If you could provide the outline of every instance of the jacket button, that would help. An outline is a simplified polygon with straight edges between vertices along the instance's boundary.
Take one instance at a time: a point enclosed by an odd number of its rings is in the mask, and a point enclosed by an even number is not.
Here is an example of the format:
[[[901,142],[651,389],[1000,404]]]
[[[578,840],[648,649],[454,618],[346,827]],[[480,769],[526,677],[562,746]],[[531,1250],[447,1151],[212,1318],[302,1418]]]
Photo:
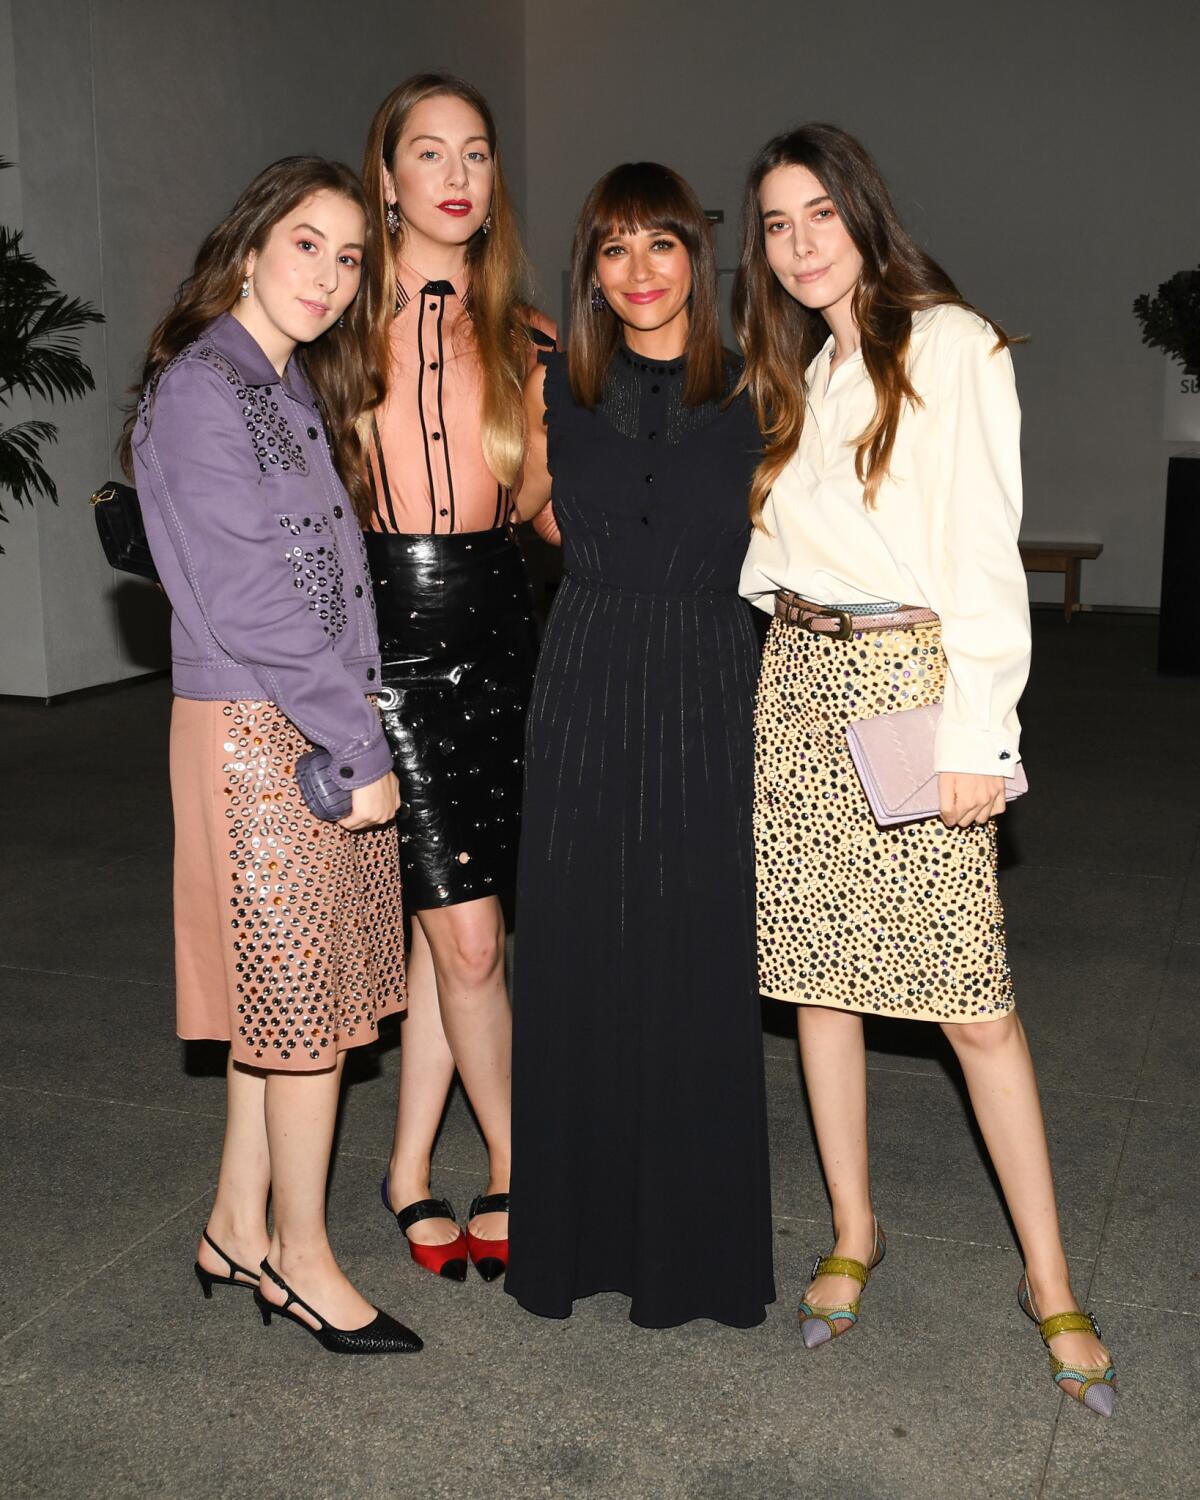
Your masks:
[[[652,484],[654,481],[654,476],[651,474],[647,474],[645,477],[645,482],[648,484]]]
[[[308,438],[315,441],[318,437],[318,433],[316,428],[310,425],[306,430]]]
[[[366,670],[366,676],[369,681],[373,681],[376,676],[376,668],[371,667]]]
[[[354,592],[355,597],[360,598],[363,596],[363,587],[360,585],[355,585]]]
[[[349,778],[354,775],[354,771],[352,767],[348,766],[342,766],[339,771],[340,776],[344,778]]]
[[[333,508],[333,514],[336,519],[341,519],[343,515],[343,509],[340,505]]]

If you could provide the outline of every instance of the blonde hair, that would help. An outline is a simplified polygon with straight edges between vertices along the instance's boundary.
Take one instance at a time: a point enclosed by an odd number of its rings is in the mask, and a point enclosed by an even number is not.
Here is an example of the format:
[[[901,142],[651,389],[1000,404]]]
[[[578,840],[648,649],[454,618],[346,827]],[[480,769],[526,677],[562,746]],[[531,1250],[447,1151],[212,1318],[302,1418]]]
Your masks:
[[[424,100],[447,95],[461,99],[482,118],[494,165],[489,232],[477,231],[467,245],[470,325],[483,373],[481,426],[483,457],[499,483],[511,488],[521,471],[525,441],[523,390],[529,364],[528,265],[502,167],[494,119],[485,97],[469,83],[450,74],[424,73],[411,76],[390,92],[374,114],[368,134],[362,177],[376,232],[387,243],[385,178],[412,110]],[[372,306],[377,316],[370,339],[370,359],[380,386],[386,390],[390,373],[390,328],[396,306],[398,285],[394,256],[384,255],[371,264]],[[393,243],[396,250],[403,248],[403,224]]]

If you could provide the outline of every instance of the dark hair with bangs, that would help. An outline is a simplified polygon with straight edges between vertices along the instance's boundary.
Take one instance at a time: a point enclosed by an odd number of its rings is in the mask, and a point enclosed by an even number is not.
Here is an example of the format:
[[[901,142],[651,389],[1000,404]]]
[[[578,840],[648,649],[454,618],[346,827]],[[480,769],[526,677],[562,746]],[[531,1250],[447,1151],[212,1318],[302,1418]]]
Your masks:
[[[716,262],[708,222],[693,189],[675,171],[655,162],[622,163],[601,177],[588,194],[576,224],[572,251],[570,333],[567,368],[575,402],[589,410],[598,404],[610,362],[622,338],[623,324],[607,305],[594,309],[591,302],[600,245],[612,234],[662,230],[677,236],[690,254],[692,291],[688,312],[687,370],[682,399],[688,407],[723,398],[726,392],[726,365],[719,324]]]

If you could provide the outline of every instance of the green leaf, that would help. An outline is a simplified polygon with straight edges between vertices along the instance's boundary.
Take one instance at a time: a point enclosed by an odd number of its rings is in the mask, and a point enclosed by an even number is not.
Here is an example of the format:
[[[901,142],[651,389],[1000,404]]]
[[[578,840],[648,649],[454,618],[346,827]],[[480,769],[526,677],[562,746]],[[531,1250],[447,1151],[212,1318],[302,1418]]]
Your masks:
[[[54,424],[43,420],[30,420],[0,430],[0,487],[9,491],[19,504],[31,503],[39,493],[57,504],[57,491],[55,483],[41,461],[41,446],[57,441],[58,429]]]

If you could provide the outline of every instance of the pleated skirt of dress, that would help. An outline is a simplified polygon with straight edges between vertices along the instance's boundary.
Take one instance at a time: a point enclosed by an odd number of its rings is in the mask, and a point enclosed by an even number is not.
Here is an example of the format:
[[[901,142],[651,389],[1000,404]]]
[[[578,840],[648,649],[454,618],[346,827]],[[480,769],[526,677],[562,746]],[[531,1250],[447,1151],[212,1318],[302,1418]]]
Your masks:
[[[755,977],[751,834],[752,704],[758,657],[752,622],[737,596],[655,597],[608,589],[567,576],[559,589],[544,642],[529,713],[514,982],[513,1178],[508,1290],[527,1311],[565,1318],[576,1299],[607,1290],[627,1294],[633,1322],[659,1328],[702,1317],[741,1327],[759,1323],[774,1295],[761,1017]]]
[[[203,701],[175,698],[171,720],[170,767],[175,826],[174,903],[178,1035],[230,1041],[234,1060],[250,1066],[293,1072],[331,1068],[339,1052],[376,1040],[378,1019],[405,1006],[401,895],[394,826],[354,833],[312,817],[293,777],[296,759],[312,746],[272,703]]]
[[[882,829],[875,822],[850,757],[845,731],[849,721],[941,702],[947,669],[937,622],[908,629],[857,633],[846,642],[774,620],[766,640],[756,712],[755,824],[760,982],[764,994],[781,1000],[914,1020],[968,1023],[990,1021],[1014,1009],[1013,985],[1007,960],[1004,915],[998,889],[995,821],[968,829],[948,828],[938,818]]]

